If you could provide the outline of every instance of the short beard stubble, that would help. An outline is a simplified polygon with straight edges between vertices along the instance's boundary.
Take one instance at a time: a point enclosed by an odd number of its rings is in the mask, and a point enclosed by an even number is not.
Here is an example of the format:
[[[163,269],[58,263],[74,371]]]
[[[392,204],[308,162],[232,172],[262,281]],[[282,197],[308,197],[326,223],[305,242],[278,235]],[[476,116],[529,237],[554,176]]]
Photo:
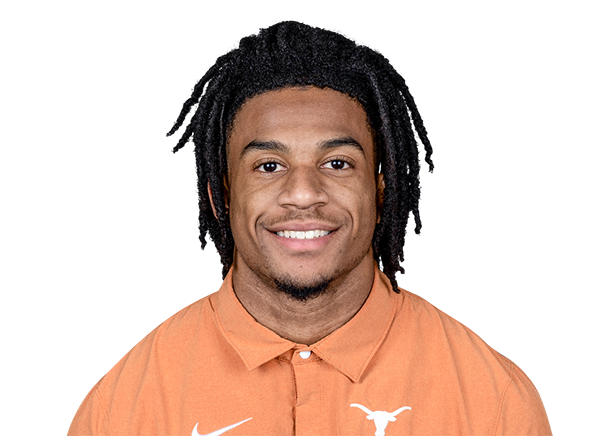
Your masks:
[[[325,291],[333,280],[333,278],[327,279],[323,279],[311,285],[299,285],[294,283],[288,279],[279,280],[275,278],[274,282],[278,290],[286,294],[290,297],[298,301],[304,302],[320,295]]]
[[[319,277],[314,283],[306,285],[304,284],[299,284],[288,277],[280,278],[273,277],[273,281],[277,289],[297,301],[304,302],[317,297],[324,293],[328,290],[330,284],[340,276],[343,274],[339,271],[335,271],[329,278]],[[350,271],[357,267],[360,262],[367,254],[371,248],[370,245],[367,249],[353,260],[350,265],[345,271]]]

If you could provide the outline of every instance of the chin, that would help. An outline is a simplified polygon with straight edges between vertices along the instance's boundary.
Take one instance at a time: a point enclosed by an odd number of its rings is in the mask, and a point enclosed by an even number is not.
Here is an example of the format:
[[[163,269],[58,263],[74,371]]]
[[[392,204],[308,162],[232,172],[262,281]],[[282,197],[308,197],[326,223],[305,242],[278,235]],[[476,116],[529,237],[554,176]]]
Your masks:
[[[331,282],[335,280],[336,275],[333,271],[325,272],[319,272],[304,274],[281,274],[271,270],[271,277],[278,290],[292,298],[299,301],[305,301],[316,297],[326,292]]]
[[[274,278],[275,285],[278,287],[276,288],[293,299],[300,301],[306,301],[315,298],[328,290],[329,285],[333,280],[333,278],[318,278],[309,283],[308,281],[300,281],[296,279],[287,277],[288,278]]]

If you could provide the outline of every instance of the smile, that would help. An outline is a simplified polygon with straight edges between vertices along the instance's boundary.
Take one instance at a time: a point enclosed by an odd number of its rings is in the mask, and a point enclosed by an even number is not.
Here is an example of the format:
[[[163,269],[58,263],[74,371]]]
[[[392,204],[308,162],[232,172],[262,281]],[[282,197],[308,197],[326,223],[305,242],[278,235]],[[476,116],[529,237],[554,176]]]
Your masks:
[[[279,231],[275,233],[281,237],[297,239],[312,239],[322,237],[327,235],[331,233],[330,231],[322,230],[297,231],[290,230],[286,230],[282,231]]]

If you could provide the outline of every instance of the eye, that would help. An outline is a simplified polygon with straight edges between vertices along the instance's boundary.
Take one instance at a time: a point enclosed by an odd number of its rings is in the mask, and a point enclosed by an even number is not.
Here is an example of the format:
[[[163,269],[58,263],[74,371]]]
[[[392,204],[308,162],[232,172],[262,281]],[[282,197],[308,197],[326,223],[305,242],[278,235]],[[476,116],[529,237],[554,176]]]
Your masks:
[[[350,168],[351,166],[347,161],[339,159],[335,159],[325,163],[323,166],[324,168],[328,168],[336,170],[341,170]]]
[[[271,162],[266,162],[259,165],[255,168],[257,170],[261,172],[267,172],[269,173],[283,171],[285,168],[280,164],[279,163],[270,161]]]

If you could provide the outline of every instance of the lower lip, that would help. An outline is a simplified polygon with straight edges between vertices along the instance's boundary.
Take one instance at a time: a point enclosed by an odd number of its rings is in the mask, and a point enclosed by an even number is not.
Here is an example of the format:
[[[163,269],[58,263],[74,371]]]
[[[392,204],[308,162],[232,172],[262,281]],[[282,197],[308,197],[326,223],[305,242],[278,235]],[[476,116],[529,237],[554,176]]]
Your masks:
[[[297,251],[309,251],[316,250],[322,247],[330,241],[335,231],[331,231],[328,235],[310,239],[285,238],[287,237],[277,235],[277,233],[269,232],[277,241],[285,247],[292,250]]]

